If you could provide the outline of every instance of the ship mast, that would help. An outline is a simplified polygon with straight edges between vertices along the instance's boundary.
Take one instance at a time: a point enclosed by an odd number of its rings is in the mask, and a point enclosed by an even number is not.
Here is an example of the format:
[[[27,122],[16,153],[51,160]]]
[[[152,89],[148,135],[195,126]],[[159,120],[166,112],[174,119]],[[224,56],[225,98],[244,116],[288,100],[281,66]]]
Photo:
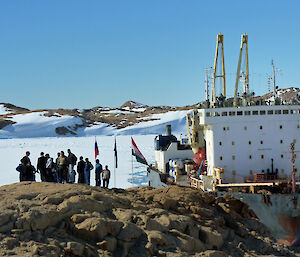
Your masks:
[[[272,77],[273,83],[274,97],[274,102],[277,96],[276,85],[275,81],[276,77],[276,75],[275,66],[273,60],[271,61],[273,73],[273,79]]]
[[[226,95],[225,75],[225,68],[224,53],[223,40],[223,36],[221,33],[217,35],[217,43],[215,57],[214,61],[213,76],[212,80],[211,99],[210,106],[212,109],[215,105],[217,99],[216,98],[216,88],[215,90],[216,80],[218,78],[222,78],[223,91],[223,95],[220,96],[220,98],[224,98],[221,100],[225,99]],[[221,51],[222,71],[221,75],[217,75],[217,69],[218,63],[219,51]]]
[[[209,97],[209,77],[210,79],[209,74],[210,71],[211,73],[212,67],[208,67],[210,68],[206,68],[205,71],[205,77],[206,93],[206,104],[208,108],[210,104]]]
[[[244,85],[243,88],[243,96],[244,104],[246,105],[249,99],[249,71],[248,52],[248,35],[244,33],[241,37],[240,55],[239,56],[237,71],[236,76],[235,90],[234,97],[234,106],[238,106],[238,88],[240,79],[241,77]],[[245,51],[245,62],[246,66],[241,73],[241,67],[243,52],[244,49]]]

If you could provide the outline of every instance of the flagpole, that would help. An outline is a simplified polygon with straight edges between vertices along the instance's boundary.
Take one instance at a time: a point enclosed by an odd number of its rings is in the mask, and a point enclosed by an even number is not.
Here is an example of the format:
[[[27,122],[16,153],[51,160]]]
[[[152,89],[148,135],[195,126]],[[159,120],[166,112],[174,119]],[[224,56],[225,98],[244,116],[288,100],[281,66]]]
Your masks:
[[[116,149],[115,148],[114,154],[114,186],[116,189],[116,154],[115,156],[116,152],[115,154]],[[115,146],[116,148],[116,136],[115,138]]]
[[[132,186],[133,184],[133,153],[132,155],[133,150],[132,143],[131,146],[131,157],[132,171]]]

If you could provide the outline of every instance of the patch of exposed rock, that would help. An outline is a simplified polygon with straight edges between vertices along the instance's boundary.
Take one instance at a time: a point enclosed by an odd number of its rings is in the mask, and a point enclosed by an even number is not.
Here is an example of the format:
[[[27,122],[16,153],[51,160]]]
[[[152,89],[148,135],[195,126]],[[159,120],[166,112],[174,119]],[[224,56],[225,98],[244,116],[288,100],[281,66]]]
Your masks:
[[[173,186],[162,189],[154,189],[146,187],[134,188],[125,190],[119,189],[110,190],[82,185],[23,182],[0,187],[0,255],[5,256],[87,256],[164,256],[168,257],[183,256],[208,256],[212,257],[235,256],[259,256],[263,255],[282,256],[296,256],[290,248],[277,244],[265,227],[259,221],[250,218],[248,207],[240,201],[230,197],[216,197],[212,194],[204,193],[192,188]]]

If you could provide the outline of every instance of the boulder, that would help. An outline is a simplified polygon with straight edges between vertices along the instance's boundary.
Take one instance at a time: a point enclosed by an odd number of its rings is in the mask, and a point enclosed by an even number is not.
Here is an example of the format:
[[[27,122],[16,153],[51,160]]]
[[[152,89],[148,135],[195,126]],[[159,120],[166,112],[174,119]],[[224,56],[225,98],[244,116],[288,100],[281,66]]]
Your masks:
[[[67,242],[67,246],[64,249],[66,253],[72,254],[76,256],[83,256],[84,251],[85,247],[83,244],[76,242]]]
[[[106,236],[103,241],[97,243],[97,246],[101,249],[106,250],[110,252],[114,252],[116,250],[117,246],[117,239],[114,237],[110,236]]]
[[[214,230],[210,227],[201,226],[201,230],[199,232],[201,242],[202,240],[207,246],[207,248],[215,248],[220,249],[224,242],[223,235],[217,231]]]

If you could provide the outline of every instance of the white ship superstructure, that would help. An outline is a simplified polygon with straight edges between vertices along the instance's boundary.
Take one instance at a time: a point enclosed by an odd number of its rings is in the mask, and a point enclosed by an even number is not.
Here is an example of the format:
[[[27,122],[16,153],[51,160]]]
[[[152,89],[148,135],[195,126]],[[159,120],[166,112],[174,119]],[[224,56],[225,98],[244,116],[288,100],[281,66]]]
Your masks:
[[[204,127],[204,131],[206,144],[207,164],[207,175],[212,175],[214,167],[219,167],[224,169],[224,182],[242,182],[248,177],[253,177],[254,173],[269,172],[277,172],[279,177],[285,177],[291,174],[291,154],[289,150],[291,142],[296,141],[295,148],[296,155],[295,162],[295,166],[299,171],[300,165],[300,159],[296,152],[300,150],[300,105],[274,105],[270,106],[264,105],[260,106],[238,107],[199,109],[198,113],[200,121],[200,125]],[[300,179],[300,174],[296,173],[297,178]]]
[[[201,103],[199,107],[187,115],[187,128],[189,144],[194,154],[191,163],[187,158],[192,153],[186,149],[183,152],[169,132],[167,137],[159,137],[157,141],[156,162],[156,168],[163,174],[169,173],[169,177],[173,177],[176,183],[182,174],[189,176],[191,185],[204,190],[214,190],[235,187],[249,187],[249,191],[255,192],[254,187],[275,186],[284,185],[288,187],[292,179],[292,191],[296,192],[296,181],[300,181],[300,158],[300,97],[294,99],[287,104],[279,97],[277,91],[275,67],[272,60],[273,75],[272,79],[274,90],[266,100],[262,97],[254,97],[255,93],[250,91],[249,84],[248,39],[248,34],[242,34],[234,94],[233,98],[226,98],[223,34],[218,34],[217,39],[217,45],[213,69],[206,69],[206,103]],[[187,164],[183,170],[177,164],[178,172],[173,176],[172,164],[178,159],[182,159]],[[209,76],[212,80],[210,97],[209,93]],[[221,84],[221,88],[217,88],[217,79]],[[207,75],[212,70],[212,77]],[[241,81],[242,86],[241,91],[239,85]]]

